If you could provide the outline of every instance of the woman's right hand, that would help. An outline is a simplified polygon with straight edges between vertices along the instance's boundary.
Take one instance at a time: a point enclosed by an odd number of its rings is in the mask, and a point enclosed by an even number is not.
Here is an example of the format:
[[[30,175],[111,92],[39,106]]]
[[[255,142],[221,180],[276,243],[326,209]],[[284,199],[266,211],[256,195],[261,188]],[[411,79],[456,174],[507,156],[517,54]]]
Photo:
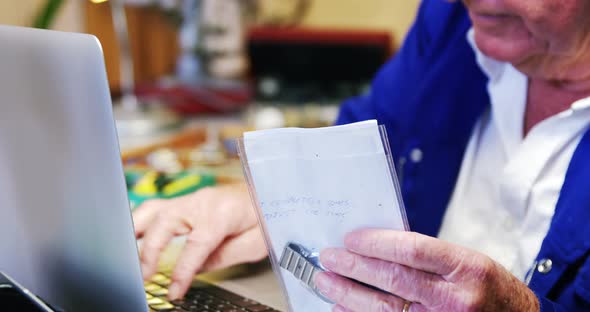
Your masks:
[[[172,283],[169,288],[169,299],[176,299],[182,297],[190,286],[196,273],[224,268],[240,263],[255,262],[264,259],[267,254],[264,242],[246,186],[238,184],[206,188],[185,196],[167,200],[150,200],[141,205],[133,214],[136,238],[143,238],[140,254],[143,277],[147,280],[156,272],[161,253],[175,236],[187,235],[186,244],[178,259],[171,277]]]

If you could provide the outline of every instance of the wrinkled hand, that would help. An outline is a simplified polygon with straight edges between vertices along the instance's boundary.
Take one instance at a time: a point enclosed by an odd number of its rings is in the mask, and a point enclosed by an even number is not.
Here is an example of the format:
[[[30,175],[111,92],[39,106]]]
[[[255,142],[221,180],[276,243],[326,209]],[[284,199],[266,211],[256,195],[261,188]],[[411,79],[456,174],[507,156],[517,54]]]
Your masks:
[[[169,299],[176,299],[182,297],[190,286],[196,273],[224,268],[235,264],[262,260],[266,255],[266,249],[246,187],[242,185],[230,185],[203,189],[185,196],[168,200],[154,200],[146,202],[133,213],[136,238],[143,238],[140,255],[143,277],[147,280],[156,272],[161,253],[175,236],[186,235],[187,239],[171,276],[172,282],[169,288]]]
[[[349,233],[345,239],[346,249],[327,249],[321,252],[320,261],[332,273],[320,273],[315,276],[315,282],[321,292],[337,303],[333,311],[403,311],[406,302],[412,302],[410,312],[435,311],[540,311],[539,303],[533,292],[529,288],[501,266],[489,258],[474,251],[433,238],[415,233],[388,230],[366,229]],[[384,292],[372,289],[351,281],[343,276],[357,280],[384,290]]]

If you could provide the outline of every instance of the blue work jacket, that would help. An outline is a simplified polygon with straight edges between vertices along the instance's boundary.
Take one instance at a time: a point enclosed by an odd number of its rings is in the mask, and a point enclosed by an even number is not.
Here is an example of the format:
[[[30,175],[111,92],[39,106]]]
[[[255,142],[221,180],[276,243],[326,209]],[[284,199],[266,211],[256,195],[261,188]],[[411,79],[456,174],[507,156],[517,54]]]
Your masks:
[[[345,102],[341,108],[337,123],[341,124],[370,119],[376,119],[387,128],[389,141],[396,164],[410,227],[414,231],[436,237],[455,185],[467,144],[477,119],[491,106],[486,87],[487,78],[476,63],[475,54],[465,38],[471,26],[465,7],[460,3],[441,0],[424,0],[419,10],[417,18],[400,50],[378,73],[368,94]],[[529,285],[541,301],[541,311],[590,311],[590,131],[587,131],[578,146],[569,165],[551,225],[537,257],[538,266],[532,264],[533,272]]]

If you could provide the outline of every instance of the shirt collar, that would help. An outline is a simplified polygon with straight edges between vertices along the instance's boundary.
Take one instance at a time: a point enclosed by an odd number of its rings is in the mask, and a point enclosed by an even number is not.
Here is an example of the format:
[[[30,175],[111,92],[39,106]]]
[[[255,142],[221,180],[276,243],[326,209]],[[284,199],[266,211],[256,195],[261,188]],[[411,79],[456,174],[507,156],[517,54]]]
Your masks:
[[[583,110],[590,108],[590,97],[589,97],[578,100],[571,105],[571,109],[574,111],[578,111]]]

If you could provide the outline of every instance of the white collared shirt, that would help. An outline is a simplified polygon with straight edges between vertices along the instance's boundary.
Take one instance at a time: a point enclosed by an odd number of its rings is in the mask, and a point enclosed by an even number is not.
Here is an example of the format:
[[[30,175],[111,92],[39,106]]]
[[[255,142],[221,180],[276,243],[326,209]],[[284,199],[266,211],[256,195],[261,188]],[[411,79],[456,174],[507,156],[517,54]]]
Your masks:
[[[446,212],[438,238],[471,248],[490,256],[522,280],[536,257],[549,227],[570,160],[582,136],[590,124],[590,97],[574,102],[569,109],[540,122],[531,129],[527,136],[523,139],[523,124],[527,99],[528,79],[510,64],[496,61],[482,54],[475,46],[472,29],[468,35],[468,39],[476,53],[478,64],[489,78],[488,91],[491,101],[491,109],[476,123],[466,150],[454,192]]]

